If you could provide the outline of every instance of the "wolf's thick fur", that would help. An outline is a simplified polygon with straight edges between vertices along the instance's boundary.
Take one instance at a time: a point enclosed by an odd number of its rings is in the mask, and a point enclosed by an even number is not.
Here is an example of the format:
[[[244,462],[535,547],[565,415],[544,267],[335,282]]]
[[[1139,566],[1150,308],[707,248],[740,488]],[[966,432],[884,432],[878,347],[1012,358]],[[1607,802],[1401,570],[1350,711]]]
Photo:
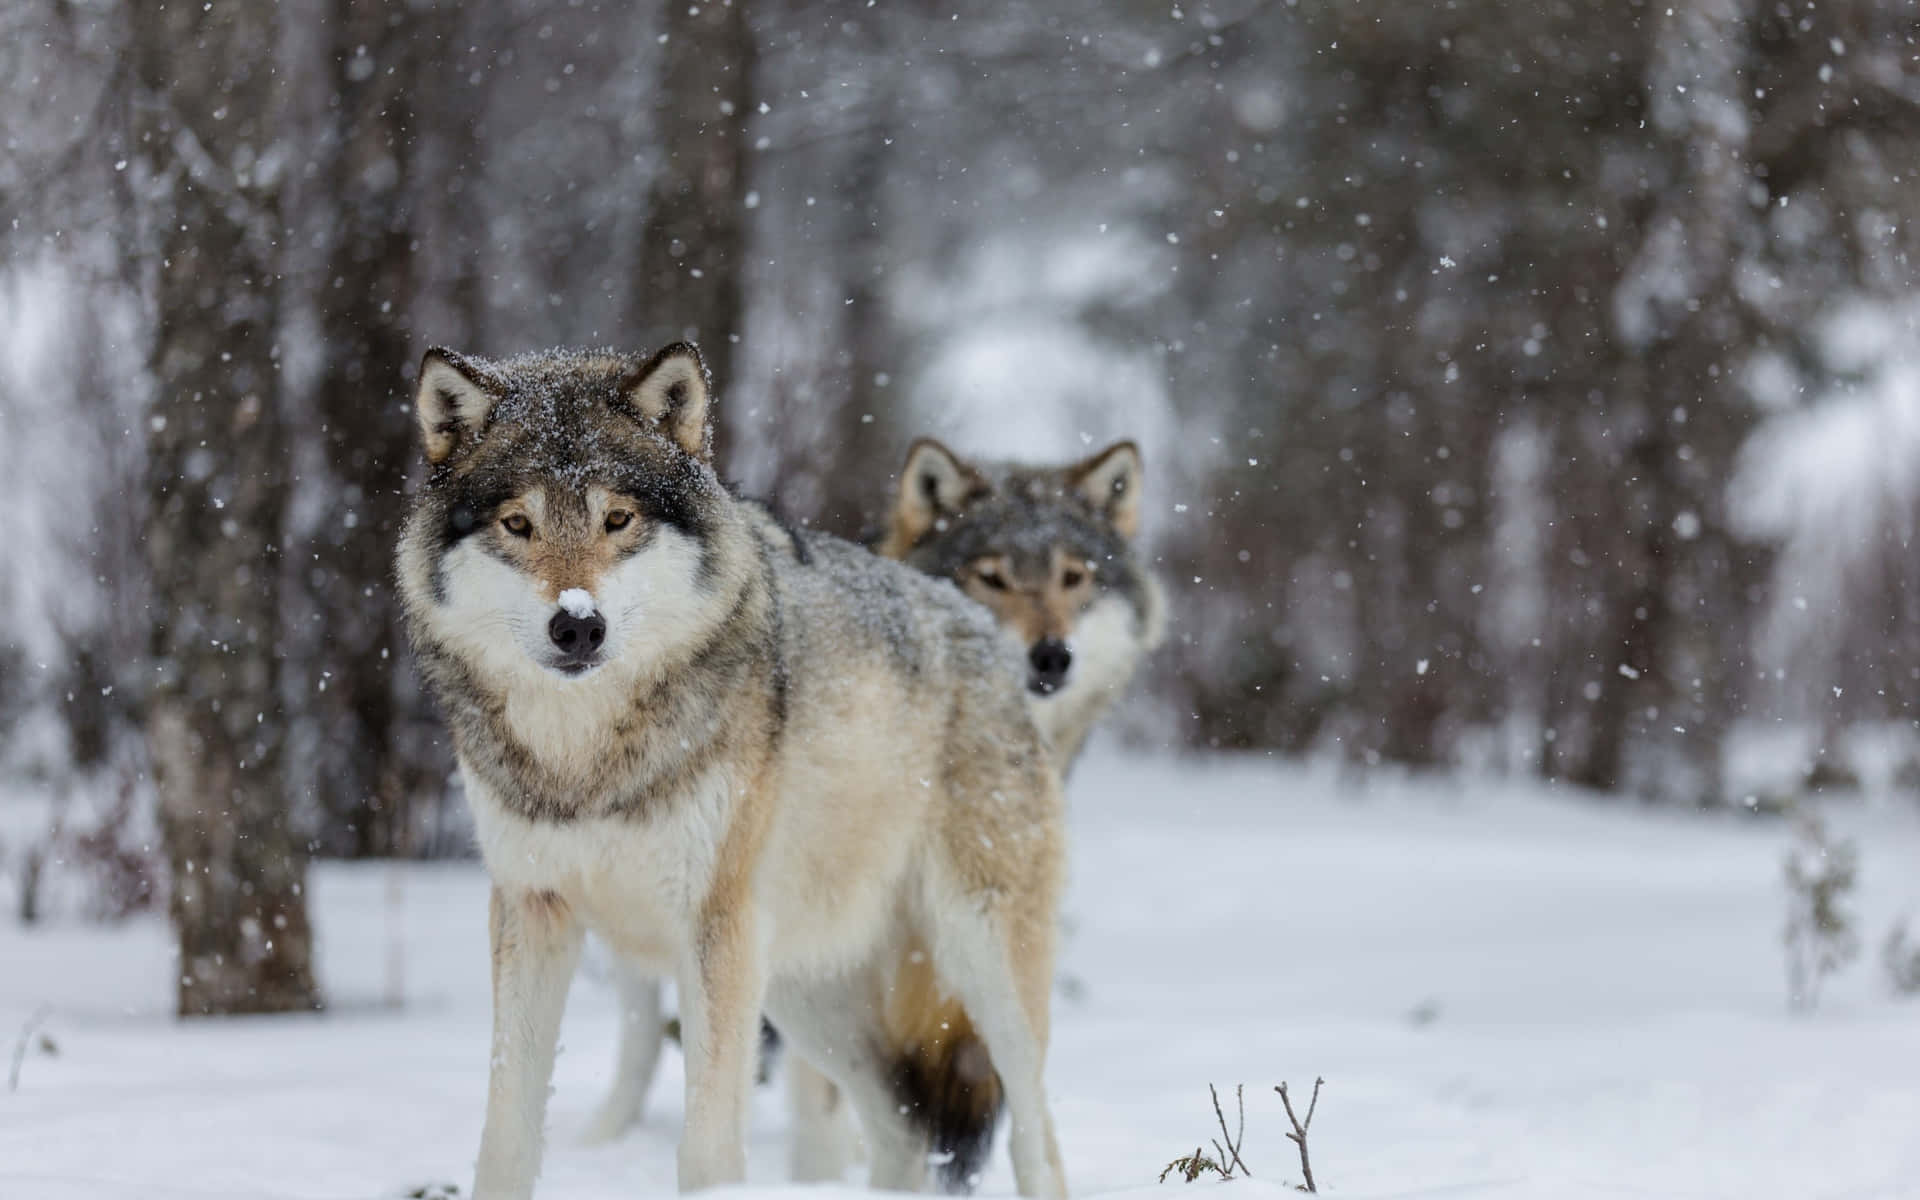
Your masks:
[[[1164,621],[1160,587],[1131,547],[1139,522],[1141,461],[1133,442],[1119,442],[1082,461],[1060,466],[968,463],[937,442],[922,438],[909,451],[887,528],[876,551],[953,582],[989,609],[1032,659],[1065,649],[1070,662],[1062,679],[1040,686],[1030,667],[1029,702],[1063,779],[1097,720],[1110,708],[1142,659],[1161,639]],[[976,1174],[990,1146],[1002,1099],[1001,1083],[962,1002],[943,987],[926,955],[910,945],[896,964],[886,1025],[901,1101],[925,1129],[948,1187],[965,1188]],[[796,1088],[796,1105],[813,1089],[803,1081]]]
[[[939,978],[964,998],[1007,1088],[1016,1176],[1022,1195],[1065,1195],[1042,1079],[1063,834],[1058,779],[1019,693],[1020,665],[985,613],[948,588],[830,537],[794,533],[724,489],[710,467],[707,376],[696,351],[681,344],[644,361],[615,353],[544,353],[494,363],[435,350],[424,360],[416,402],[431,469],[402,537],[398,561],[410,632],[426,677],[446,712],[493,887],[494,1064],[474,1190],[479,1200],[530,1195],[539,1164],[546,1097],[562,1005],[584,930],[598,932],[626,963],[677,975],[688,1083],[678,1182],[685,1189],[742,1180],[746,1110],[761,1011],[845,1093],[862,1119],[878,1186],[914,1188],[925,1182],[925,1137],[899,1114],[882,1029],[892,967],[909,945],[926,947]]]

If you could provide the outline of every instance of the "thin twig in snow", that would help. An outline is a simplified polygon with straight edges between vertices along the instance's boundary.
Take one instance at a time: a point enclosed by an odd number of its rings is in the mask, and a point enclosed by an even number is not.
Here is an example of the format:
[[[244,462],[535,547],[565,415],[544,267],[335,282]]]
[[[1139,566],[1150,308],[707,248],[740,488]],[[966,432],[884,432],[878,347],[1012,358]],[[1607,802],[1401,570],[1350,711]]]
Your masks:
[[[1238,1110],[1238,1135],[1228,1136],[1223,1111],[1214,1085],[1209,1084],[1217,1119],[1226,1143],[1224,1147],[1215,1142],[1222,1166],[1237,1167],[1244,1176],[1251,1177],[1251,1172],[1241,1156],[1241,1147],[1244,1137],[1244,1116],[1243,1085],[1236,1085],[1236,1098]]]
[[[1310,1165],[1307,1141],[1308,1133],[1317,1105],[1318,1096],[1324,1079],[1316,1077],[1308,1113],[1304,1122],[1297,1118],[1289,1097],[1287,1084],[1283,1083],[1275,1089],[1281,1097],[1294,1130],[1285,1136],[1297,1144],[1305,1183],[1303,1190],[1309,1193],[1318,1194]]]
[[[42,1024],[52,1011],[50,1006],[42,1006],[31,1015],[23,1026],[13,1051],[8,1079],[8,1092],[17,1091],[23,1063],[38,1026]]]

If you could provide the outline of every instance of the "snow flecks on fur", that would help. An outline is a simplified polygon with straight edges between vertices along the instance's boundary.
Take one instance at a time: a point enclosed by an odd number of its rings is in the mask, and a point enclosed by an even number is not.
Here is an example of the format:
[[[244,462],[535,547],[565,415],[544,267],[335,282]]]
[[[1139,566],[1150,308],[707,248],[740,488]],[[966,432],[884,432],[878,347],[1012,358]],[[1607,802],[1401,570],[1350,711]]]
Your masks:
[[[849,661],[855,656],[880,651],[911,671],[923,668],[922,657],[932,652],[950,662],[965,679],[996,681],[1018,695],[1024,678],[1018,647],[1001,636],[991,617],[944,580],[929,578],[877,557],[856,545],[815,534],[803,534],[811,562],[806,566],[779,564],[777,570],[786,604],[817,617],[802,634],[790,629],[789,634],[822,643],[823,661]]]
[[[596,602],[591,593],[582,588],[570,588],[561,592],[557,599],[560,608],[577,619],[584,619],[593,615],[596,611]]]

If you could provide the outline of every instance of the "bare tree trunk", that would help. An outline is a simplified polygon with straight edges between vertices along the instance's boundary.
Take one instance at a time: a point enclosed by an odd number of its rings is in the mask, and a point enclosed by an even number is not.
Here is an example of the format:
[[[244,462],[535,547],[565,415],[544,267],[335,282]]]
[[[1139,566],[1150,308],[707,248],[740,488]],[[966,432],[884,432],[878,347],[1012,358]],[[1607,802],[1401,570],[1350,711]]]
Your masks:
[[[132,5],[143,105],[140,145],[148,149],[160,238],[152,369],[158,390],[151,419],[146,554],[154,582],[152,652],[157,667],[146,724],[173,887],[169,907],[179,944],[177,1007],[182,1016],[309,1009],[318,1005],[305,900],[305,854],[292,828],[279,767],[285,720],[278,697],[279,540],[286,488],[278,355],[279,160],[275,152],[279,21],[269,5]]]
[[[1641,736],[1648,722],[1643,714],[1663,707],[1665,681],[1662,670],[1672,558],[1666,543],[1667,508],[1662,458],[1672,450],[1650,431],[1637,440],[1622,465],[1628,477],[1615,485],[1629,496],[1624,512],[1615,515],[1631,533],[1614,567],[1617,573],[1603,593],[1605,633],[1594,665],[1601,679],[1598,699],[1592,703],[1589,739],[1583,755],[1567,774],[1573,782],[1600,790],[1616,790],[1624,784],[1627,746]]]
[[[887,248],[884,190],[893,139],[885,125],[869,135],[853,156],[842,202],[845,223],[840,237],[846,300],[837,315],[842,325],[842,346],[834,375],[844,380],[833,444],[837,466],[825,474],[821,527],[853,539],[866,535],[887,494],[887,472],[899,465],[888,458],[901,452],[913,431],[893,429],[886,416],[896,394],[892,380],[899,368],[889,360],[900,348],[888,313],[886,292]]]
[[[1602,648],[1601,668],[1625,678],[1606,680],[1585,761],[1571,776],[1577,782],[1609,790],[1628,785],[1646,795],[1708,804],[1720,801],[1720,744],[1724,724],[1705,715],[1728,704],[1723,649],[1696,628],[1703,612],[1731,622],[1745,607],[1717,537],[1700,536],[1719,527],[1720,491],[1747,420],[1705,417],[1739,412],[1742,402],[1717,368],[1722,347],[1746,342],[1741,319],[1727,300],[1733,236],[1747,207],[1746,119],[1739,115],[1746,100],[1752,0],[1686,0],[1666,8],[1652,38],[1646,84],[1653,124],[1666,138],[1675,174],[1641,228],[1642,245],[1613,292],[1612,349],[1620,358],[1614,386],[1647,404],[1643,428],[1624,461],[1627,478],[1613,485],[1629,499],[1619,517],[1628,535],[1621,570],[1607,596],[1610,642]],[[1628,779],[1628,746],[1654,765],[1651,773]]]
[[[707,3],[675,3],[666,8],[666,39],[653,127],[663,155],[651,185],[639,257],[635,328],[649,346],[681,338],[697,340],[723,394],[733,381],[732,345],[742,318],[741,283],[747,240],[748,143],[746,135],[756,51],[744,0],[713,0]]]
[[[404,665],[386,577],[402,514],[401,495],[412,448],[412,421],[405,406],[414,350],[408,325],[416,228],[411,205],[414,83],[420,78],[416,47],[424,22],[411,8],[373,0],[334,0],[331,14],[337,130],[331,173],[335,236],[320,285],[319,306],[326,356],[315,399],[336,515],[316,532],[310,579],[326,632],[317,663],[326,689],[315,694],[333,753],[322,776],[323,807],[349,829],[353,854],[379,856],[405,852],[411,800],[420,770],[400,760],[394,670]]]

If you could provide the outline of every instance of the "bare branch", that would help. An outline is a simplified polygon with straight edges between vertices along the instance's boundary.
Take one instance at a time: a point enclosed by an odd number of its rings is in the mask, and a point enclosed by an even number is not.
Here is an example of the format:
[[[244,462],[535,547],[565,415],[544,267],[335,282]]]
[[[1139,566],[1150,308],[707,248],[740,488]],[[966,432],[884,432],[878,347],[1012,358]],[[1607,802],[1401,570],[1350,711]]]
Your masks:
[[[51,1006],[42,1006],[33,1013],[23,1025],[13,1051],[8,1079],[8,1092],[17,1091],[23,1063],[38,1028],[52,1012]]]
[[[1244,1176],[1252,1176],[1241,1155],[1241,1148],[1244,1138],[1244,1114],[1243,1085],[1236,1085],[1236,1098],[1238,1110],[1238,1134],[1228,1136],[1223,1111],[1214,1085],[1208,1084],[1216,1114],[1226,1145],[1222,1153],[1222,1163],[1230,1168],[1236,1166]]]
[[[1294,1141],[1298,1148],[1304,1180],[1304,1192],[1318,1194],[1311,1168],[1307,1140],[1309,1128],[1317,1105],[1318,1096],[1324,1080],[1317,1076],[1315,1083],[1306,1120],[1302,1122],[1296,1115],[1290,1099],[1287,1085],[1283,1083],[1275,1088],[1282,1100],[1290,1122],[1293,1126],[1293,1131],[1287,1134],[1288,1139]]]

